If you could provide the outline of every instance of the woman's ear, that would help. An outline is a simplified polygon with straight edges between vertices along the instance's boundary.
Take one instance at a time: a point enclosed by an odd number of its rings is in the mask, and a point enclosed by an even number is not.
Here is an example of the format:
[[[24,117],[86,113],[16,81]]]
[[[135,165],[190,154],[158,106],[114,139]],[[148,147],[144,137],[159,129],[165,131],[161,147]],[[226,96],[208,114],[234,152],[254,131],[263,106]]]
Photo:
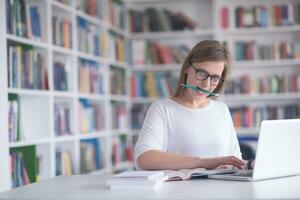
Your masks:
[[[188,74],[189,68],[188,67],[184,69],[184,73],[187,74]]]

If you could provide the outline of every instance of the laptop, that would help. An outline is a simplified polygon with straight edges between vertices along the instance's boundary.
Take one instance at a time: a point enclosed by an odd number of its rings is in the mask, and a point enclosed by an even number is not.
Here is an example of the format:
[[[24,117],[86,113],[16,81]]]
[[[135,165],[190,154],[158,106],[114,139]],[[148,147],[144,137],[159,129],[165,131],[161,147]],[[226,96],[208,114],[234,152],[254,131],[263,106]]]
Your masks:
[[[262,121],[259,136],[254,169],[252,170],[242,170],[238,172],[230,174],[209,175],[209,178],[216,179],[230,180],[247,181],[252,181],[276,178],[289,176],[296,175],[300,175],[300,119],[290,119],[286,120],[266,120]]]

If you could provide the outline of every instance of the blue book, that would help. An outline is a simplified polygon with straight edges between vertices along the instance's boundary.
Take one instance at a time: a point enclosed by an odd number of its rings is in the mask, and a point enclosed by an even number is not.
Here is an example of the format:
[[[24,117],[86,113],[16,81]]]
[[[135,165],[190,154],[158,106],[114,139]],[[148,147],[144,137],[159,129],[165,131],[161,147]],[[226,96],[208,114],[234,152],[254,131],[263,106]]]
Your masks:
[[[37,6],[31,6],[30,9],[30,14],[32,27],[30,28],[32,28],[32,32],[33,36],[38,37],[36,38],[41,38],[41,30],[40,21],[40,17],[39,13],[38,8]]]
[[[96,168],[99,169],[102,167],[102,164],[100,160],[100,142],[98,140],[100,139],[84,139],[86,140],[81,140],[81,143],[85,143],[86,144],[91,145],[93,146],[95,155],[94,160],[96,164]]]
[[[268,12],[266,8],[267,7],[261,7],[260,10],[260,22],[262,27],[267,27],[268,25]]]

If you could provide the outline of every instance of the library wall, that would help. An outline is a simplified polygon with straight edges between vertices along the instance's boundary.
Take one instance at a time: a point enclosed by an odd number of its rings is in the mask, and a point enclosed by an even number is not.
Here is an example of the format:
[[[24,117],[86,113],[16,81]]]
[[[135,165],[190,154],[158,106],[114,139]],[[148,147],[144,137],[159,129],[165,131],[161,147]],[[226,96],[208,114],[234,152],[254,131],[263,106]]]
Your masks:
[[[0,120],[9,122],[0,124],[0,144],[0,169],[1,175],[0,190],[11,188],[63,174],[97,174],[110,173],[133,168],[133,149],[148,108],[154,100],[168,97],[173,95],[182,61],[195,44],[204,39],[215,39],[224,43],[232,53],[233,65],[231,77],[220,99],[228,104],[240,142],[248,144],[255,148],[261,120],[269,119],[300,118],[299,94],[300,90],[300,60],[300,3],[296,0],[254,1],[226,0],[190,0],[184,1],[174,0],[75,0],[3,0],[0,4],[1,13],[0,24],[0,42],[5,45],[0,50],[5,59],[0,60],[0,75],[0,108]]]

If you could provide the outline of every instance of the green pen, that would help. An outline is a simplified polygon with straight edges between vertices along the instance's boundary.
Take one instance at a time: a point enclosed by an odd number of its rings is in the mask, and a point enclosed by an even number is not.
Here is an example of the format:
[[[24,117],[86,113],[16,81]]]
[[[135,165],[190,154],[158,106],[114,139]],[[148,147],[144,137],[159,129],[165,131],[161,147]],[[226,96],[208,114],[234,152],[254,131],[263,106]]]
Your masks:
[[[198,87],[187,84],[185,84],[181,83],[180,85],[184,87],[191,88],[191,89],[200,91],[208,95],[214,96],[218,97],[220,95],[217,93],[211,92],[208,90],[203,89]]]

